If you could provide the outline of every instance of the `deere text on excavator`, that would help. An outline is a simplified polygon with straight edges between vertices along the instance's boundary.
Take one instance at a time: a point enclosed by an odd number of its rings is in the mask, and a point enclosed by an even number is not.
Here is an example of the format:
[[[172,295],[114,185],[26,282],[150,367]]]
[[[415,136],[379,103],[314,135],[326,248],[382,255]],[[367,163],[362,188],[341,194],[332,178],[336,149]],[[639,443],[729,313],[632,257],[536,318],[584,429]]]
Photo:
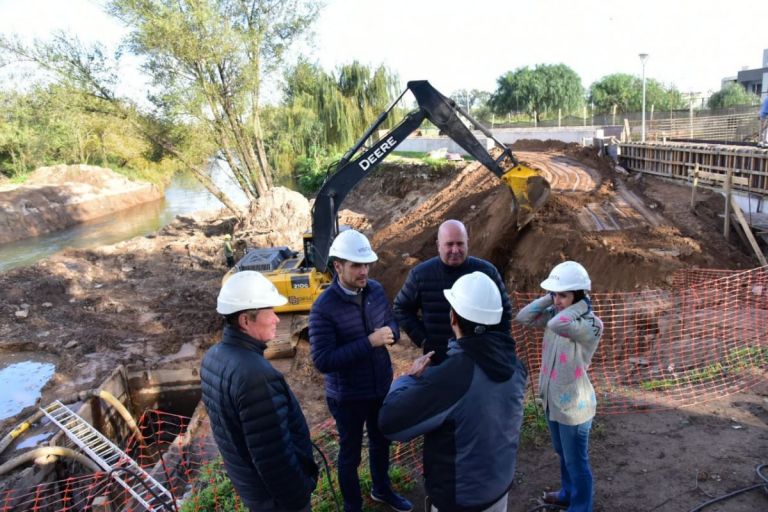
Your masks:
[[[517,221],[518,230],[528,223],[534,214],[547,201],[550,191],[549,183],[534,170],[520,164],[509,148],[496,139],[493,134],[451,99],[441,94],[426,81],[410,81],[401,95],[381,114],[337,164],[334,172],[328,176],[317,195],[312,212],[312,230],[304,235],[303,252],[294,252],[286,247],[252,249],[240,260],[225,278],[238,270],[256,270],[262,272],[289,301],[287,305],[274,309],[279,313],[306,313],[320,293],[330,284],[332,268],[328,263],[328,254],[332,241],[339,231],[337,214],[347,194],[427,119],[505,183],[511,190],[511,209]],[[415,96],[418,109],[409,113],[390,131],[369,147],[364,145],[388,117],[391,111],[408,90]],[[494,149],[495,156],[479,141],[461,118],[459,114],[474,128],[493,141],[498,149]],[[292,330],[290,321],[281,330]]]

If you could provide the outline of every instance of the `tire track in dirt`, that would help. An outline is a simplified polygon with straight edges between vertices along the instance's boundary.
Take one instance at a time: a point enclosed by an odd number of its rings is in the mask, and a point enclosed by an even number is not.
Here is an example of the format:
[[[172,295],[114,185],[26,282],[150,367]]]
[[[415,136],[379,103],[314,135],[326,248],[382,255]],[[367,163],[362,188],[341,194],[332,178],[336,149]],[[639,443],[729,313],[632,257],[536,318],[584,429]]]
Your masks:
[[[601,203],[591,202],[581,207],[577,214],[580,223],[583,228],[592,231],[609,231],[622,230],[644,225],[658,226],[664,224],[663,218],[645,206],[640,198],[623,186],[619,186],[616,195]],[[598,171],[560,153],[546,152],[517,152],[518,158],[537,170],[549,181],[553,194],[589,193],[597,190],[602,180]]]

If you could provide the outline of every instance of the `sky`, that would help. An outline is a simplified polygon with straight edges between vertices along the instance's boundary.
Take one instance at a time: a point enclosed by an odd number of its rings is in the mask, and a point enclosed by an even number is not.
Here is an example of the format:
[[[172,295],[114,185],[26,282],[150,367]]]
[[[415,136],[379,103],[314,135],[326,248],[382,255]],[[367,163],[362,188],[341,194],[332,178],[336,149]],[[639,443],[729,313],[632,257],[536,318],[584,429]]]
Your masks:
[[[354,60],[370,65],[385,65],[403,81],[426,79],[446,95],[458,89],[478,89],[493,92],[497,78],[520,67],[564,63],[580,75],[585,88],[606,75],[619,72],[641,76],[643,69],[638,53],[650,54],[645,66],[646,76],[688,92],[717,91],[723,77],[734,76],[741,69],[762,67],[763,50],[768,48],[768,30],[764,25],[768,15],[768,0],[756,0],[703,2],[699,0],[464,0],[327,0],[313,28],[313,43],[298,52],[319,62],[327,71]],[[58,28],[69,31],[88,41],[99,41],[109,48],[117,46],[126,29],[102,12],[100,0],[0,0],[0,33],[43,38]],[[141,81],[133,76],[124,87],[136,86]]]

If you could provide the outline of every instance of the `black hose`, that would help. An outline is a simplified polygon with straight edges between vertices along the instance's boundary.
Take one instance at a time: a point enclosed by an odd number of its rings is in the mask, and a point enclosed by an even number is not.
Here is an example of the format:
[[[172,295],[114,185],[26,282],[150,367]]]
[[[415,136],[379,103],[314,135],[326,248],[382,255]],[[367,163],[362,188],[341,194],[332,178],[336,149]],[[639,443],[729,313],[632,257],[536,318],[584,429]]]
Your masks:
[[[340,506],[338,501],[338,497],[336,493],[332,478],[328,461],[323,451],[313,442],[311,443],[313,447],[320,455],[325,468],[327,480],[330,488],[336,510],[337,512],[341,512]]]
[[[768,493],[768,477],[762,473],[762,470],[768,466],[768,464],[761,464],[756,467],[756,472],[759,478],[763,480],[763,483],[754,485],[737,490],[723,496],[712,499],[690,510],[689,512],[697,512],[712,504],[725,500],[738,495],[761,487]]]

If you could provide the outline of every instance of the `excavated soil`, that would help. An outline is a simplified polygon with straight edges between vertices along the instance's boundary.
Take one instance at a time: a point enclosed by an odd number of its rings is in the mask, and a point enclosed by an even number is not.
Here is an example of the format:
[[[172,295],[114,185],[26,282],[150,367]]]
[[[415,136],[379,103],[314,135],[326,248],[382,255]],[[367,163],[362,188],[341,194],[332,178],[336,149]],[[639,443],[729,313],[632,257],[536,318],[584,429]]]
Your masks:
[[[694,214],[688,210],[690,189],[651,178],[636,180],[619,175],[590,149],[570,145],[527,141],[513,147],[518,157],[552,180],[552,198],[531,223],[518,233],[510,206],[510,192],[489,173],[472,162],[440,170],[408,165],[381,167],[348,196],[341,219],[369,233],[380,259],[372,271],[393,297],[413,265],[435,255],[436,228],[445,218],[461,218],[470,230],[470,253],[490,260],[501,269],[511,290],[534,291],[552,266],[566,258],[578,260],[591,270],[596,291],[624,291],[671,286],[670,276],[676,269],[693,267],[740,269],[758,266],[746,247],[724,241],[721,234],[723,202],[717,194],[701,191]],[[42,403],[99,384],[119,362],[148,367],[196,366],[205,350],[218,340],[221,324],[213,309],[223,271],[222,235],[231,230],[233,219],[220,215],[184,217],[157,233],[97,250],[66,251],[38,264],[0,274],[0,363],[5,354],[44,355],[56,363],[56,375],[43,391]],[[591,447],[596,483],[596,511],[685,511],[708,499],[755,482],[754,468],[768,445],[768,384],[756,389],[691,408],[660,413],[597,416]],[[527,443],[521,449],[516,485],[510,499],[510,511],[528,511],[542,490],[553,489],[558,480],[557,460],[544,436]],[[328,418],[321,378],[310,363],[306,341],[301,341],[296,356],[285,371],[310,423],[316,426]],[[749,511],[765,509],[768,497],[752,491],[711,510]],[[406,340],[391,349],[399,374],[418,353]],[[608,223],[588,224],[599,212],[619,212],[621,229],[607,229]],[[2,423],[2,433],[30,413],[29,409]]]

